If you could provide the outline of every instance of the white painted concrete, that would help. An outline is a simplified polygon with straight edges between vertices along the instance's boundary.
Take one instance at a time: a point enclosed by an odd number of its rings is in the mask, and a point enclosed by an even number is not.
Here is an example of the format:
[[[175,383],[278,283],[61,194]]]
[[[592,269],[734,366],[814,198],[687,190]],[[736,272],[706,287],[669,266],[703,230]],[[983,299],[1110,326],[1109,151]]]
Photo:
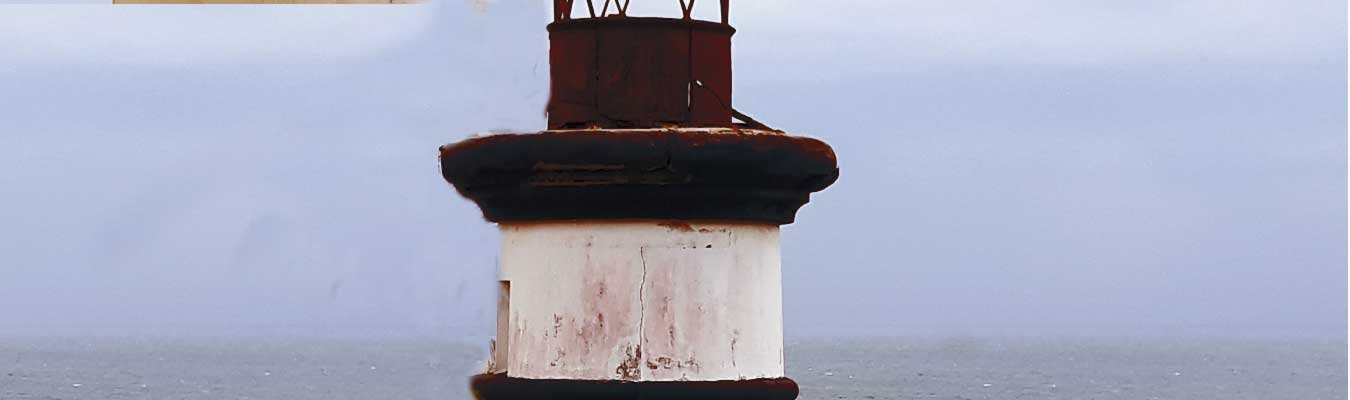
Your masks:
[[[508,281],[500,281],[498,287],[498,301],[497,306],[498,312],[496,320],[496,333],[491,345],[491,352],[487,368],[487,373],[500,373],[505,372],[506,367],[505,363],[498,362],[506,359],[506,354],[509,354],[509,345],[510,327],[509,323],[510,309],[509,301],[510,297],[510,286]]]
[[[502,281],[509,281],[507,335],[505,339],[498,337],[490,369],[504,369],[511,376],[520,378],[643,381],[724,380],[783,377],[781,265],[778,226],[765,224],[641,221],[620,222],[576,222],[508,223],[499,225],[503,236],[500,264]]]

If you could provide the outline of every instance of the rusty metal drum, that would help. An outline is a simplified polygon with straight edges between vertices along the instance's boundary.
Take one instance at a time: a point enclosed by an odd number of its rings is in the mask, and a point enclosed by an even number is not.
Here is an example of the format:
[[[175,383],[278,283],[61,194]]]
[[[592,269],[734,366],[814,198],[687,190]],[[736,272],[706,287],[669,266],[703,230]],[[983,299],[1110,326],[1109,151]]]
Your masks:
[[[548,109],[548,129],[696,127],[730,127],[732,123],[731,37],[736,30],[727,24],[690,19],[612,16],[601,18],[565,19],[549,24],[551,77],[552,85]]]

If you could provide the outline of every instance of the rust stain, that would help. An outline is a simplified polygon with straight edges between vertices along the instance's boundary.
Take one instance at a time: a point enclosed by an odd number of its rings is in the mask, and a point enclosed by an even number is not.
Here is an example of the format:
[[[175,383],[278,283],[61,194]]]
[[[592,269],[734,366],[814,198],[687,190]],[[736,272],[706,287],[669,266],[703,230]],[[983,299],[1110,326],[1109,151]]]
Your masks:
[[[647,361],[647,365],[649,369],[654,370],[659,368],[668,369],[672,369],[675,362],[671,358],[662,356],[664,357],[656,357],[655,359],[651,359]]]
[[[732,333],[732,337],[730,343],[730,356],[731,362],[733,367],[736,367],[736,350],[737,344],[740,334],[739,330],[734,329]]]
[[[733,113],[732,108],[731,38],[736,30],[726,24],[688,19],[637,17],[609,18],[560,19],[549,25],[551,86],[547,108],[549,129],[572,129],[592,127],[619,128],[654,128],[664,126],[732,127]]]
[[[545,187],[568,186],[591,186],[625,184],[631,182],[627,176],[607,173],[581,173],[570,171],[564,173],[539,173],[530,183],[531,186]]]
[[[630,345],[625,350],[626,357],[615,370],[617,377],[624,380],[639,380],[641,375],[640,362],[642,357],[641,346],[640,344],[635,347]]]
[[[597,312],[595,318],[583,323],[577,333],[577,335],[581,340],[586,353],[593,351],[593,343],[592,339],[604,340],[606,323],[604,314],[601,312]]]
[[[511,343],[524,343],[528,329],[528,323],[517,318],[513,318],[512,325],[516,327],[511,337]],[[529,357],[520,357],[520,367],[525,368],[529,368]],[[509,369],[512,367],[511,360],[515,358],[512,354],[508,354],[506,360],[506,368]],[[519,347],[515,350],[518,351]]]
[[[688,222],[684,221],[666,221],[658,224],[660,226],[667,227],[670,231],[683,232],[687,233],[690,232],[694,232],[694,230]]]
[[[532,168],[537,171],[608,171],[623,170],[626,166],[615,164],[573,164],[551,163],[539,161]]]
[[[548,364],[553,367],[556,367],[565,356],[566,354],[564,350],[560,346],[556,351],[554,359]]]
[[[572,355],[569,361],[601,354],[608,354],[615,349],[615,343],[637,327],[639,321],[637,309],[630,306],[630,278],[636,283],[637,276],[616,276],[613,272],[614,268],[613,261],[597,255],[593,256],[593,248],[585,248],[586,261],[580,274],[583,278],[584,291],[577,293],[580,298],[581,308],[575,318],[567,322],[575,324],[564,327],[573,339],[573,348],[568,348]],[[567,367],[600,367],[599,371],[605,371],[611,365],[567,365]],[[593,237],[588,243],[594,243]]]
[[[662,356],[647,360],[646,365],[649,369],[654,371],[659,369],[670,370],[674,370],[691,369],[695,371],[699,371],[700,367],[695,358],[691,356],[688,360],[676,360],[669,357]]]

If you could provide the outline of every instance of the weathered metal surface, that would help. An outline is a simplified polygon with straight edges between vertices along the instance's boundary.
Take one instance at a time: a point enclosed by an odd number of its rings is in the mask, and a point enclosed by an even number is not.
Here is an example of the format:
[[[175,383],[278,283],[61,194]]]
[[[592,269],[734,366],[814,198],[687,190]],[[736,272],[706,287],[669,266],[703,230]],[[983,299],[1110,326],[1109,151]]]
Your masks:
[[[596,2],[601,0],[586,0],[587,11],[590,18],[627,17],[627,10],[631,0],[603,0],[602,4],[597,7]],[[555,22],[573,19],[573,10],[575,6],[575,0],[553,0],[553,17]],[[692,12],[696,0],[678,0],[683,19],[692,19]],[[729,19],[729,0],[720,0],[720,20],[722,24],[727,24]],[[614,6],[614,14],[609,14],[612,2]]]
[[[736,31],[728,25],[688,19],[622,17],[618,18],[568,19],[550,24],[551,95],[548,107],[548,125],[550,129],[581,128],[652,128],[670,126],[732,126],[731,36]]]
[[[475,396],[482,400],[685,400],[693,399],[704,400],[791,400],[796,398],[799,392],[798,384],[787,378],[774,378],[730,381],[711,381],[643,382],[528,379],[511,377],[504,374],[483,374],[472,377],[471,387]]]
[[[691,219],[760,222],[783,224],[793,222],[797,210],[809,200],[809,194],[831,185],[839,174],[832,148],[814,139],[771,132],[747,130],[659,129],[655,130],[600,130],[550,131],[534,134],[507,134],[478,137],[442,147],[441,164],[444,177],[455,186],[459,193],[477,202],[487,219],[493,222],[590,219]]]
[[[709,30],[691,30],[690,62],[689,124],[696,126],[723,126],[731,120],[733,112],[732,105],[732,56],[729,35]]]
[[[509,353],[505,361],[507,375],[517,378],[633,381],[736,380],[783,377],[783,369],[779,231],[776,225],[664,221],[502,223],[503,245],[500,259],[502,280],[511,282],[510,319]]]

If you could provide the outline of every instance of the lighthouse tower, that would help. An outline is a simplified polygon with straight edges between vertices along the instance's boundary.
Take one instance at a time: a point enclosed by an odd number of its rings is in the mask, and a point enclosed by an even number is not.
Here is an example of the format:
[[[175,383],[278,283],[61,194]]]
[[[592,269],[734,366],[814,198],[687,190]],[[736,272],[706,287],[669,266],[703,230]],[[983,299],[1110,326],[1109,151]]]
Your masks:
[[[732,108],[731,38],[735,31],[728,23],[728,0],[721,0],[721,21],[691,19],[692,2],[680,2],[683,18],[628,17],[626,0],[587,3],[574,19],[572,0],[554,0],[554,21],[549,25],[551,81],[547,131],[480,136],[440,147],[441,172],[460,194],[475,202],[501,232],[496,333],[486,371],[470,380],[474,395],[481,399],[795,399],[798,386],[784,375],[780,225],[791,223],[811,193],[828,187],[839,176],[834,152],[825,142],[773,130]]]

